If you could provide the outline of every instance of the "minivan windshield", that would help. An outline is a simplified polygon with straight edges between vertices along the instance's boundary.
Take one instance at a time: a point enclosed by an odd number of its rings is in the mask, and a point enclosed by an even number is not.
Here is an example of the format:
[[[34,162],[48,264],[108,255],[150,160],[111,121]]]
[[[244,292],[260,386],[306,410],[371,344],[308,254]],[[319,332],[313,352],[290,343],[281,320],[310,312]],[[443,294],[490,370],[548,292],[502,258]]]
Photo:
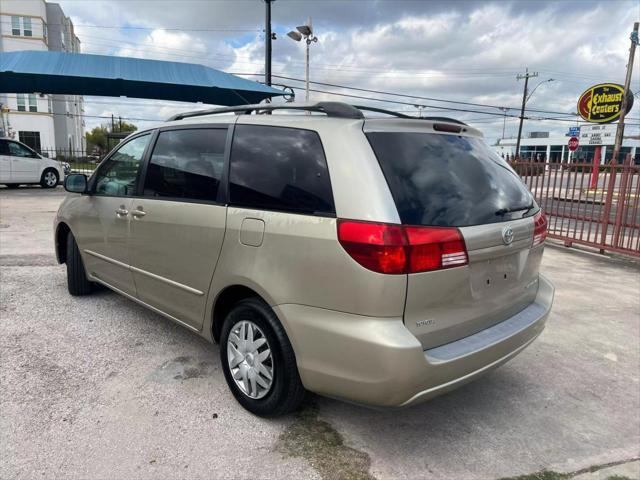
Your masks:
[[[539,210],[533,198],[515,171],[498,155],[489,148],[483,140],[478,138],[446,134],[403,132],[365,132],[376,155],[389,186],[403,224],[441,226],[467,226],[507,221],[533,215]]]

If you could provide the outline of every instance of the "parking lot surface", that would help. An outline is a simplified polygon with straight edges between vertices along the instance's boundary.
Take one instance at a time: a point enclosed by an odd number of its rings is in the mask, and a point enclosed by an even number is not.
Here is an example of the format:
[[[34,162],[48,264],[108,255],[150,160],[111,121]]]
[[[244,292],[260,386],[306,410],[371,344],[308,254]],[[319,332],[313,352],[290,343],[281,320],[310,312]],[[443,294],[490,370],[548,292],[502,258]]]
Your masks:
[[[640,478],[640,268],[636,263],[548,245],[542,270],[556,286],[555,303],[544,334],[518,357],[487,376],[452,393],[409,409],[377,411],[311,395],[302,413],[272,420],[257,418],[240,408],[228,390],[219,364],[218,347],[126,299],[104,289],[88,297],[74,298],[67,295],[65,268],[55,263],[51,231],[53,215],[65,192],[26,188],[11,191],[1,188],[0,203],[0,478],[144,479],[149,478],[378,478],[489,479],[531,474],[544,469],[575,474],[577,478],[605,478],[612,469],[630,478]]]

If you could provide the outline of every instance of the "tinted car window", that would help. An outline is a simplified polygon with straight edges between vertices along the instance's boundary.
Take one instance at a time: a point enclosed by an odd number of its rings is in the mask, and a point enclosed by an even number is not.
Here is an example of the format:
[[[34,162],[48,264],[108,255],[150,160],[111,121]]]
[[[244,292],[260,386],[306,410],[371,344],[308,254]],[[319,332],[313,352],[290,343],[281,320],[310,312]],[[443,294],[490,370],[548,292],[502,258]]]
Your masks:
[[[96,177],[95,186],[95,193],[100,194],[114,196],[131,196],[135,194],[136,181],[138,172],[143,155],[151,136],[150,134],[144,134],[129,141],[123,145],[102,164],[100,166]]]
[[[532,197],[519,177],[509,165],[480,139],[453,135],[422,133],[388,132],[370,132],[366,135],[379,161],[396,204],[401,220],[404,224],[441,226],[466,226],[498,222],[535,214],[537,209]],[[522,209],[516,212],[508,213],[503,209]]]
[[[317,133],[307,130],[267,126],[239,125],[235,130],[231,154],[230,179],[230,200],[232,204],[262,209],[287,211],[297,213],[320,214],[331,214],[335,212],[328,170],[321,142]]]
[[[30,158],[37,158],[37,154],[26,147],[18,143],[14,142],[8,142],[8,148],[10,156]]]
[[[0,139],[0,155],[7,155],[9,154],[8,145],[9,142]]]
[[[148,166],[144,188],[144,195],[163,197],[212,201],[216,200],[224,163],[224,154],[227,129],[187,129],[166,131],[160,133]]]

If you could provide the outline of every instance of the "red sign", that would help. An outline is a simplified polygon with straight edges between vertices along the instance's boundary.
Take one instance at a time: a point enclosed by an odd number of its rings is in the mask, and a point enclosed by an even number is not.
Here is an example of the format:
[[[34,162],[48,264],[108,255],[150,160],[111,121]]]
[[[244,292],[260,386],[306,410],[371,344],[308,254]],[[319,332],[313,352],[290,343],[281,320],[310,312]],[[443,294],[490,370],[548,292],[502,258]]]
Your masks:
[[[579,146],[579,138],[574,136],[570,138],[568,144],[568,149],[572,152],[577,150]]]

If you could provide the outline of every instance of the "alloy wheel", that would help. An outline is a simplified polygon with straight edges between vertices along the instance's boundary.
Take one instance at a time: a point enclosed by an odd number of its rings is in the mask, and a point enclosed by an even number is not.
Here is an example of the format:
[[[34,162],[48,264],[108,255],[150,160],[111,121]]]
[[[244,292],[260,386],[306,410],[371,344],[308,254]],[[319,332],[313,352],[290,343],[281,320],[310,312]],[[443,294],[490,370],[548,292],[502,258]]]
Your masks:
[[[57,183],[57,178],[55,174],[53,172],[49,171],[50,172],[45,173],[44,180],[45,182],[48,187],[52,187],[56,185]]]

